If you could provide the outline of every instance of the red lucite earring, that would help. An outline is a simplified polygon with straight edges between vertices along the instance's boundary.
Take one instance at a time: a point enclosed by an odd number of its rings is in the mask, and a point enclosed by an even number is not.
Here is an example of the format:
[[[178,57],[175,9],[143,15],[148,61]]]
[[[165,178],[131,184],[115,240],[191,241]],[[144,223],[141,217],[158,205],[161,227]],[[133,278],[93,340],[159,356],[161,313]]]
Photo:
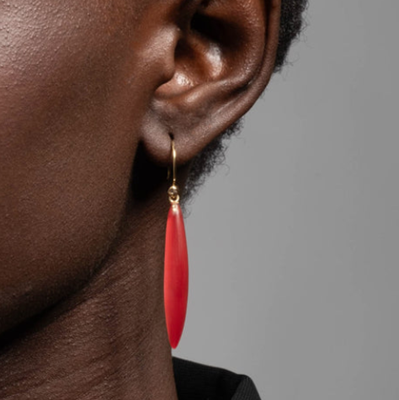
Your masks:
[[[173,179],[172,185],[168,191],[170,206],[167,220],[165,246],[164,271],[164,299],[167,330],[170,344],[172,348],[176,348],[180,340],[184,326],[186,314],[188,294],[188,258],[187,247],[183,216],[179,203],[180,198],[178,188],[176,184],[176,149],[172,138],[172,157]]]

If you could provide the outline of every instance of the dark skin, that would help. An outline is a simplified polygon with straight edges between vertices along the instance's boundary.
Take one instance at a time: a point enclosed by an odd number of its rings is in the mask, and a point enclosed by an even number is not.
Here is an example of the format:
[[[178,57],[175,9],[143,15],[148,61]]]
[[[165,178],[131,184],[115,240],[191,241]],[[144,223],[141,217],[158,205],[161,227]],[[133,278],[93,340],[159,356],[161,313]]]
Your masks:
[[[171,352],[166,331],[163,300],[163,260],[165,224],[168,208],[166,170],[171,160],[171,133],[174,137],[178,158],[178,183],[182,187],[192,159],[252,106],[266,86],[273,72],[278,39],[281,0],[209,0],[65,0],[59,3],[52,0],[2,0],[0,4],[0,205],[0,399],[119,399],[177,399],[172,368]]]

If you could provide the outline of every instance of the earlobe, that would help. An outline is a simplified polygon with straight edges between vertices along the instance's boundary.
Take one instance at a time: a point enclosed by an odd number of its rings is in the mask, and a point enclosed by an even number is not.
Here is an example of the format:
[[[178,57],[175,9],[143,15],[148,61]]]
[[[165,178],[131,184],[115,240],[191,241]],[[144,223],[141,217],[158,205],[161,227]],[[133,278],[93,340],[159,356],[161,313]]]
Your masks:
[[[166,165],[170,151],[170,134],[172,133],[180,154],[179,163],[185,163],[191,160],[214,139],[247,112],[265,88],[273,72],[277,47],[280,15],[280,0],[243,0],[214,1],[210,0],[196,5],[196,9],[185,23],[173,52],[174,66],[174,73],[172,78],[158,87],[154,92],[143,135],[143,143],[150,156],[156,163]],[[176,24],[181,22],[181,15],[176,15]]]

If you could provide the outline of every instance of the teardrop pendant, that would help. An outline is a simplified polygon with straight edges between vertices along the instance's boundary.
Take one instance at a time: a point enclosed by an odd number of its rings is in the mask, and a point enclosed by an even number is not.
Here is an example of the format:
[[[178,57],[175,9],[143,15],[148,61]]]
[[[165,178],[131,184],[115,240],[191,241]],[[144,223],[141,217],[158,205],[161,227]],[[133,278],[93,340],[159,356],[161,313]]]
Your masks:
[[[188,256],[186,238],[183,216],[179,204],[176,202],[171,204],[167,221],[165,246],[164,275],[164,292],[165,312],[168,335],[170,344],[172,348],[177,348],[183,331],[185,320],[187,307],[188,293]]]

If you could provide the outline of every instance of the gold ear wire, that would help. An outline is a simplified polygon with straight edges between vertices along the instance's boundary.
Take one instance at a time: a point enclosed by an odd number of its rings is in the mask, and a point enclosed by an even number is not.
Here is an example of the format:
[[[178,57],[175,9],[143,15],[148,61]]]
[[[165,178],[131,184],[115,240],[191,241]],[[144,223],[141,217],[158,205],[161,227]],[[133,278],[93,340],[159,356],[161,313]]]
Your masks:
[[[178,204],[180,199],[179,195],[179,191],[177,186],[176,183],[176,163],[177,155],[174,141],[175,140],[171,139],[171,143],[172,163],[172,185],[169,189],[168,192],[169,196],[169,200],[171,204]],[[168,181],[170,178],[170,166],[168,169]]]
[[[176,163],[177,155],[174,141],[173,138],[171,142],[172,146],[172,159],[173,177],[173,185],[176,185]]]

